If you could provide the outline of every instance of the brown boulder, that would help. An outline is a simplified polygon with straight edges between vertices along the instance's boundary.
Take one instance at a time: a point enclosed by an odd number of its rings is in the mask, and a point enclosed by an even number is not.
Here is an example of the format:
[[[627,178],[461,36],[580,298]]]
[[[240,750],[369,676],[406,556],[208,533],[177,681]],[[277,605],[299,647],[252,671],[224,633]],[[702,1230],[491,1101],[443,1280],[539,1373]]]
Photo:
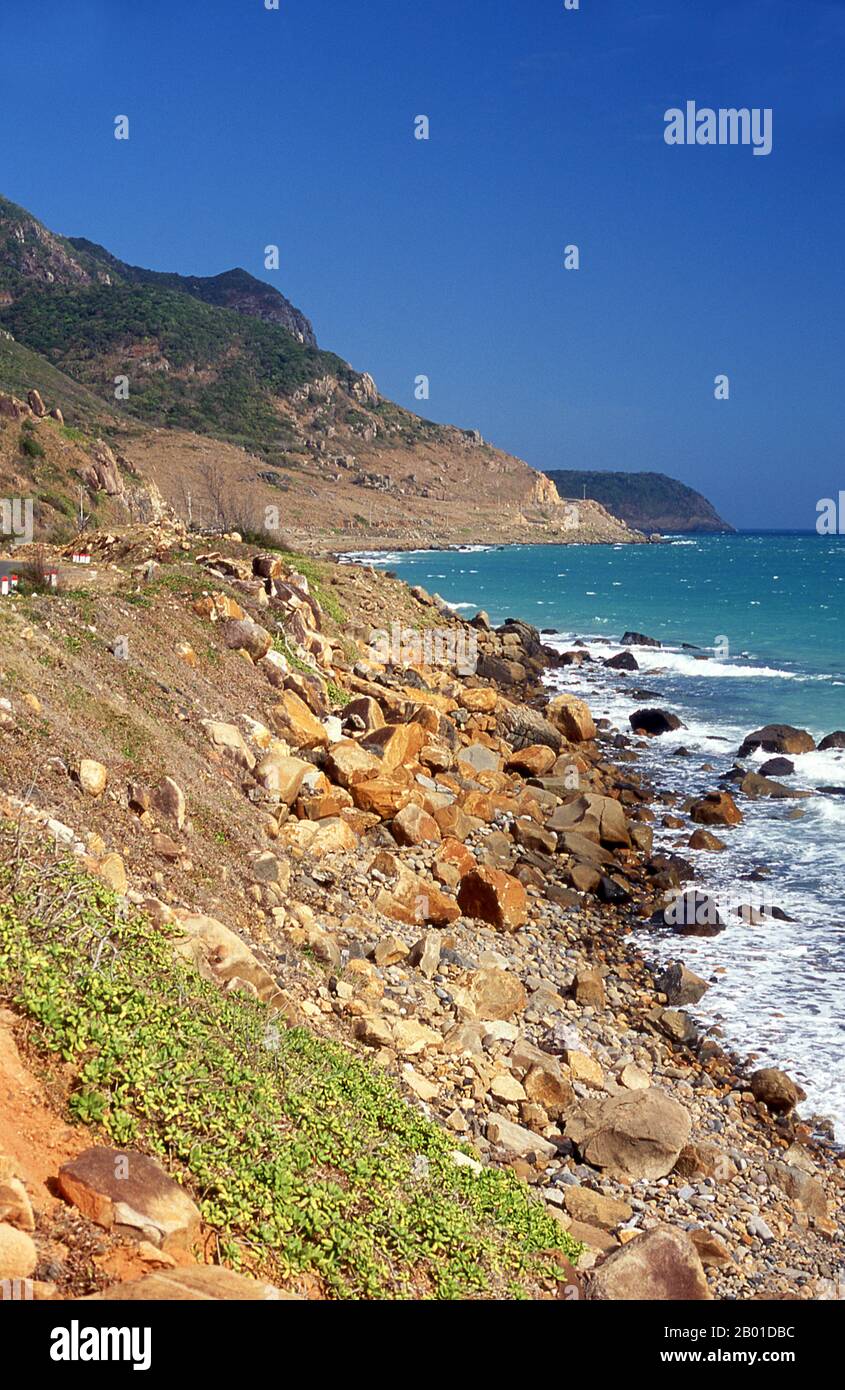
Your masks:
[[[526,777],[537,777],[542,776],[549,772],[554,765],[556,758],[555,750],[544,744],[532,744],[512,754],[506,762],[505,767],[507,771],[516,772]]]
[[[513,932],[523,925],[527,917],[527,896],[523,885],[515,878],[499,870],[480,865],[468,873],[461,879],[458,895],[458,902],[464,915],[486,921],[501,931]]]
[[[200,1230],[200,1212],[183,1188],[171,1178],[157,1162],[144,1154],[94,1146],[59,1169],[58,1184],[61,1194],[90,1220],[107,1230],[117,1227],[128,1227],[134,1234],[164,1249],[189,1249],[198,1237]]]
[[[635,1181],[642,1179],[653,1180],[668,1175],[690,1135],[690,1119],[685,1109],[665,1092],[655,1086],[604,1098],[584,1101],[578,1108],[567,1115],[566,1134],[577,1146],[586,1162],[605,1171],[618,1180]]]
[[[527,1000],[526,992],[518,976],[509,971],[493,967],[489,967],[474,972],[468,986],[468,991],[476,1019],[486,1021],[508,1021],[525,1008]]]
[[[407,804],[394,818],[391,827],[392,833],[399,844],[407,846],[416,846],[428,843],[436,843],[441,841],[441,832],[434,818],[415,803]]]
[[[768,753],[775,754],[798,755],[815,750],[815,742],[808,732],[791,726],[780,724],[770,724],[750,733],[745,739],[738,752],[738,757],[746,757],[759,748]]]
[[[690,810],[691,819],[698,824],[732,826],[742,824],[743,816],[730,793],[726,791],[712,791],[693,804]]]
[[[786,1073],[776,1068],[763,1068],[754,1072],[750,1078],[749,1086],[755,1098],[775,1114],[787,1114],[798,1104],[806,1099],[806,1092]]]
[[[328,745],[328,736],[322,724],[311,711],[303,700],[293,690],[284,690],[280,702],[273,706],[270,713],[273,726],[277,733],[295,747],[309,750]]]
[[[565,738],[572,742],[589,741],[596,737],[596,727],[589,709],[585,702],[571,695],[563,693],[558,695],[551,700],[547,709],[547,716],[554,726],[558,728]]]
[[[587,1299],[605,1301],[704,1301],[712,1299],[698,1252],[690,1236],[675,1227],[659,1226],[629,1242],[620,1249],[610,1254],[586,1277]]]
[[[228,620],[223,624],[222,633],[225,644],[229,649],[246,651],[254,663],[260,660],[268,653],[272,645],[271,633],[249,618]]]

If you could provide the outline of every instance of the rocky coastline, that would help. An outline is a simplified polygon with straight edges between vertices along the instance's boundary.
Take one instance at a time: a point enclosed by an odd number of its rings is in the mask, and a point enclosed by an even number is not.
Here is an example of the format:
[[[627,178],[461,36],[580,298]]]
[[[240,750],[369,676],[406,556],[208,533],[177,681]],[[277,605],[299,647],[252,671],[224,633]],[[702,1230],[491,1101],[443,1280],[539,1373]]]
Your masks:
[[[556,652],[531,625],[512,619],[494,629],[483,613],[466,624],[437,598],[363,565],[328,565],[308,577],[291,557],[243,545],[235,534],[198,545],[176,526],[87,537],[94,586],[106,576],[133,651],[133,613],[161,602],[171,645],[159,675],[185,688],[166,734],[161,781],[121,783],[113,748],[81,746],[36,799],[25,793],[39,735],[30,716],[59,698],[57,688],[11,695],[1,719],[5,817],[60,832],[87,870],[164,928],[184,931],[204,976],[264,1000],[280,1021],[341,1043],[393,1080],[410,1104],[454,1139],[457,1164],[516,1173],[561,1232],[560,1282],[536,1286],[534,1296],[597,1299],[841,1299],[845,1157],[798,1112],[802,1089],[778,1069],[748,1067],[688,1015],[709,985],[683,965],[685,936],[721,929],[681,856],[654,850],[656,818],[671,813],[696,836],[720,833],[742,815],[742,797],[770,793],[756,783],[718,789],[686,806],[648,781],[638,765],[637,744],[671,726],[672,712],[643,707],[628,734],[597,724],[583,699],[549,689],[549,674],[584,655]],[[371,633],[394,622],[407,634],[474,644],[474,668],[461,673],[426,646],[379,660]],[[207,840],[200,808],[209,780],[230,809],[227,836]],[[41,641],[38,606],[12,614],[9,651]],[[674,962],[649,966],[649,929],[678,935]],[[795,732],[773,726],[749,736],[786,754]],[[111,648],[98,678],[119,682],[126,672]],[[626,665],[644,634],[631,633],[614,659]],[[198,871],[213,852],[217,868],[211,883]]]

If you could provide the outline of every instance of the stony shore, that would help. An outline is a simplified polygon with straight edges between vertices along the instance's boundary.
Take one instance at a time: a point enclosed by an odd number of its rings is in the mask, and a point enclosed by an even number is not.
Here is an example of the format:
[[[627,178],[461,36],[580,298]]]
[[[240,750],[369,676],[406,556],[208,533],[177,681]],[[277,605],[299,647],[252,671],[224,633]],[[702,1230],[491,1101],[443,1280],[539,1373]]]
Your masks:
[[[291,560],[251,552],[232,538],[190,558],[206,586],[192,607],[217,648],[265,683],[266,694],[235,715],[223,711],[182,715],[207,768],[249,817],[255,844],[248,857],[250,926],[225,924],[220,893],[215,911],[190,893],[191,871],[202,850],[190,841],[193,794],[173,756],[159,785],[115,789],[113,810],[158,850],[160,867],[123,862],[94,824],[64,826],[84,863],[154,919],[187,932],[208,975],[254,992],[289,1022],[342,1042],[394,1078],[407,1098],[477,1156],[459,1161],[514,1170],[582,1251],[558,1295],[594,1298],[828,1299],[843,1296],[845,1163],[840,1151],[798,1118],[801,1089],[780,1071],[747,1069],[688,1016],[708,985],[682,966],[685,933],[719,928],[676,909],[689,880],[682,859],[654,851],[652,826],[668,805],[637,769],[637,740],[660,733],[645,716],[630,739],[596,725],[586,704],[569,694],[550,696],[544,675],[560,659],[528,624],[512,621],[494,632],[482,614],[467,626],[431,597],[358,566],[334,567],[331,582],[345,613],[342,624]],[[420,660],[395,666],[375,660],[362,634],[394,616],[423,632],[443,628],[479,644],[472,676]],[[90,542],[95,564],[144,576],[185,541],[121,543]],[[672,808],[695,835],[731,826],[752,789],[742,787]],[[112,776],[107,757],[76,761],[82,815],[105,803]],[[656,974],[648,966],[648,928],[678,932],[677,964]],[[2,809],[43,825],[51,809],[26,804],[19,784]],[[6,713],[8,737],[26,714],[15,697]],[[278,624],[284,631],[284,653],[272,639]]]

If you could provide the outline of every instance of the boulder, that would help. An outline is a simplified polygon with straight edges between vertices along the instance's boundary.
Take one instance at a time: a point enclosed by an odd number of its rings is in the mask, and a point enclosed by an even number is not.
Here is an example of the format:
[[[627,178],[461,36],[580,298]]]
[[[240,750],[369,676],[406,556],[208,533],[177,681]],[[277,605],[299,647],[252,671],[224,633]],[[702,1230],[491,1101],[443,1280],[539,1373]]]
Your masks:
[[[669,1005],[689,1005],[698,1003],[710,986],[708,982],[690,970],[680,961],[673,961],[655,979],[657,989],[666,995]]]
[[[556,755],[560,751],[562,740],[561,733],[550,720],[529,706],[524,704],[514,705],[503,702],[499,712],[499,728],[502,735],[513,748],[520,749],[539,744],[551,748]]]
[[[779,782],[768,777],[752,771],[745,775],[739,785],[740,791],[751,799],[769,798],[774,799],[801,799],[811,795],[809,791],[791,788]]]
[[[292,690],[285,690],[282,694],[280,702],[272,707],[270,715],[273,726],[277,733],[295,747],[308,750],[328,746],[328,736],[325,729],[300,696]]]
[[[457,756],[458,764],[464,763],[472,770],[471,774],[486,771],[498,771],[500,764],[499,755],[492,749],[480,744],[472,744],[459,750]]]
[[[584,966],[577,969],[575,975],[573,985],[573,995],[577,1003],[583,1006],[591,1006],[597,1008],[603,1008],[606,1002],[604,982],[600,971],[595,967]]]
[[[399,844],[407,846],[418,846],[423,844],[440,842],[442,838],[440,830],[434,818],[415,803],[409,803],[393,819],[391,827],[392,833]]]
[[[190,1248],[200,1235],[200,1212],[184,1188],[173,1180],[156,1161],[144,1154],[94,1146],[60,1168],[57,1181],[60,1193],[90,1220],[107,1230],[121,1227],[165,1250]]]
[[[659,640],[650,637],[633,631],[627,631],[623,636],[621,640],[621,646],[641,646],[655,648],[661,648],[662,644]]]
[[[461,688],[458,698],[458,703],[461,708],[474,713],[492,713],[496,708],[498,700],[498,695],[495,689],[482,687],[476,688],[468,688]]]
[[[833,732],[822,739],[818,746],[819,751],[826,751],[845,748],[845,731],[839,730]]]
[[[761,765],[758,770],[761,776],[774,778],[793,775],[795,771],[795,765],[791,760],[783,757],[773,757]]]
[[[281,993],[275,980],[268,970],[260,964],[253,952],[239,936],[221,922],[205,914],[177,911],[175,916],[184,938],[176,943],[176,949],[180,955],[192,961],[204,978],[232,987],[241,984],[248,986],[258,998],[272,1006],[280,1002]]]
[[[381,888],[374,901],[376,910],[393,919],[411,925],[428,924],[441,927],[449,925],[461,915],[461,910],[454,898],[449,897],[430,882],[411,872],[401,865],[397,865],[392,886]],[[391,856],[380,853],[375,856],[371,867],[379,867],[383,873],[382,863]]]
[[[525,1008],[527,1000],[526,992],[518,976],[509,971],[492,966],[474,972],[467,987],[475,1018],[482,1021],[509,1020]]]
[[[377,815],[383,820],[391,820],[408,805],[411,795],[411,788],[389,776],[375,776],[367,780],[354,783],[351,789],[352,800],[358,809]]]
[[[815,742],[807,731],[783,724],[770,724],[750,733],[745,739],[738,752],[738,756],[743,758],[748,756],[759,748],[768,753],[775,754],[798,755],[814,750]]]
[[[488,1120],[486,1128],[486,1136],[490,1143],[500,1148],[512,1157],[526,1157],[532,1154],[542,1158],[553,1158],[557,1151],[554,1145],[534,1132],[519,1125],[500,1115],[495,1115]]]
[[[150,807],[161,817],[173,823],[178,830],[183,829],[186,813],[186,802],[184,794],[180,786],[171,777],[164,777],[150,793]]]
[[[555,750],[545,744],[539,743],[530,745],[512,754],[505,763],[505,771],[515,772],[525,777],[538,777],[550,772],[556,760]]]
[[[776,1068],[761,1068],[752,1074],[749,1081],[749,1086],[753,1096],[775,1114],[788,1114],[798,1104],[806,1099],[806,1092],[786,1073]]]
[[[646,708],[638,710],[629,717],[629,722],[633,730],[638,733],[643,733],[651,737],[659,736],[685,727],[679,717],[668,711],[656,708]]]
[[[693,822],[707,826],[717,825],[734,826],[742,823],[743,816],[730,793],[726,791],[712,791],[694,803],[690,809],[690,816]]]
[[[202,725],[209,740],[215,749],[225,755],[241,768],[251,771],[255,766],[255,758],[247,746],[239,729],[234,725],[217,721],[203,720]]]
[[[564,1189],[564,1208],[574,1220],[610,1231],[614,1230],[633,1216],[633,1210],[627,1203],[579,1185],[570,1185]]]
[[[355,786],[379,775],[384,770],[380,759],[355,740],[342,740],[331,747],[326,760],[326,771],[332,781],[350,791]]]
[[[632,652],[626,651],[605,660],[603,664],[610,669],[628,671],[638,671],[640,668],[638,663]]]
[[[93,798],[98,798],[104,791],[107,783],[108,775],[106,767],[101,763],[92,759],[85,758],[80,761],[78,774],[80,786],[85,793]]]
[[[270,632],[249,618],[227,620],[222,627],[222,633],[225,644],[230,650],[245,650],[254,662],[261,660],[269,651],[272,645],[272,638]]]
[[[280,802],[291,807],[298,796],[306,776],[315,772],[313,765],[305,760],[271,749],[259,763],[255,769],[255,776],[260,785],[270,792],[278,794]]]
[[[589,741],[596,737],[596,727],[589,708],[584,701],[565,693],[554,696],[547,707],[547,715],[552,724],[557,727],[566,739],[573,742]]]
[[[362,747],[379,760],[383,771],[409,766],[415,763],[422,748],[427,740],[427,732],[422,723],[415,721],[403,724],[388,724],[369,733],[362,739]]]
[[[687,1110],[665,1092],[655,1086],[608,1097],[586,1100],[566,1115],[566,1136],[575,1143],[585,1162],[606,1172],[613,1178],[623,1181],[653,1180],[666,1176],[672,1169],[682,1148],[689,1139],[691,1126]]]
[[[296,853],[318,859],[330,853],[353,850],[357,847],[358,838],[351,824],[339,817],[327,817],[316,821],[306,820],[288,821],[280,830],[280,839]]]
[[[611,797],[590,793],[586,793],[572,798],[556,809],[546,823],[548,829],[558,832],[575,832],[608,848],[629,847],[631,843],[630,833],[624,809],[620,802]]]
[[[681,935],[700,936],[714,936],[724,929],[726,924],[722,918],[715,900],[705,893],[696,889],[688,889],[674,898],[663,911],[662,916],[663,925],[670,927]]]
[[[302,1295],[280,1290],[271,1284],[242,1275],[219,1265],[185,1265],[172,1269],[157,1270],[139,1279],[114,1285],[100,1292],[86,1297],[83,1301],[131,1301],[154,1302],[220,1301],[228,1303],[239,1301],[301,1301]]]
[[[24,1280],[32,1278],[38,1262],[38,1253],[34,1242],[28,1233],[4,1222],[0,1227],[0,1281]]]
[[[529,1067],[523,1078],[524,1089],[529,1100],[539,1105],[552,1119],[559,1119],[577,1102],[570,1077],[560,1064],[557,1059],[541,1053],[537,1061]]]
[[[611,1253],[586,1276],[586,1297],[591,1300],[610,1301],[707,1301],[712,1299],[696,1244],[689,1235],[675,1227],[658,1226],[626,1243],[621,1249]]]
[[[719,852],[727,849],[727,844],[710,831],[703,829],[699,829],[692,834],[687,842],[690,848],[702,851]]]
[[[480,865],[461,878],[458,894],[458,902],[461,910],[465,916],[488,922],[500,931],[513,932],[523,925],[527,917],[527,896],[523,885],[515,878],[500,870]]]

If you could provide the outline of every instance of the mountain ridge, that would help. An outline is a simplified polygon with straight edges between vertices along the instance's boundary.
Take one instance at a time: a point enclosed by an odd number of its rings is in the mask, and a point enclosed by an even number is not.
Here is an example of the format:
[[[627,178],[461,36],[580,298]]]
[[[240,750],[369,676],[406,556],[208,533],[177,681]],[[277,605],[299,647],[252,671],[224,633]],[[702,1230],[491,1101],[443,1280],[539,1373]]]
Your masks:
[[[429,421],[383,397],[371,375],[316,344],[310,322],[273,289],[240,270],[196,278],[132,267],[86,237],[60,237],[21,207],[0,198],[0,329],[8,346],[0,358],[0,389],[20,399],[5,414],[35,436],[28,442],[10,429],[2,449],[10,479],[21,475],[21,449],[45,448],[51,469],[62,468],[53,429],[19,408],[33,390],[64,417],[58,427],[84,431],[94,456],[106,445],[131,473],[156,485],[167,503],[189,522],[259,532],[269,516],[301,545],[331,550],[411,548],[470,542],[625,543],[644,539],[594,501],[563,507],[554,484],[539,471],[487,443],[476,430]]]

